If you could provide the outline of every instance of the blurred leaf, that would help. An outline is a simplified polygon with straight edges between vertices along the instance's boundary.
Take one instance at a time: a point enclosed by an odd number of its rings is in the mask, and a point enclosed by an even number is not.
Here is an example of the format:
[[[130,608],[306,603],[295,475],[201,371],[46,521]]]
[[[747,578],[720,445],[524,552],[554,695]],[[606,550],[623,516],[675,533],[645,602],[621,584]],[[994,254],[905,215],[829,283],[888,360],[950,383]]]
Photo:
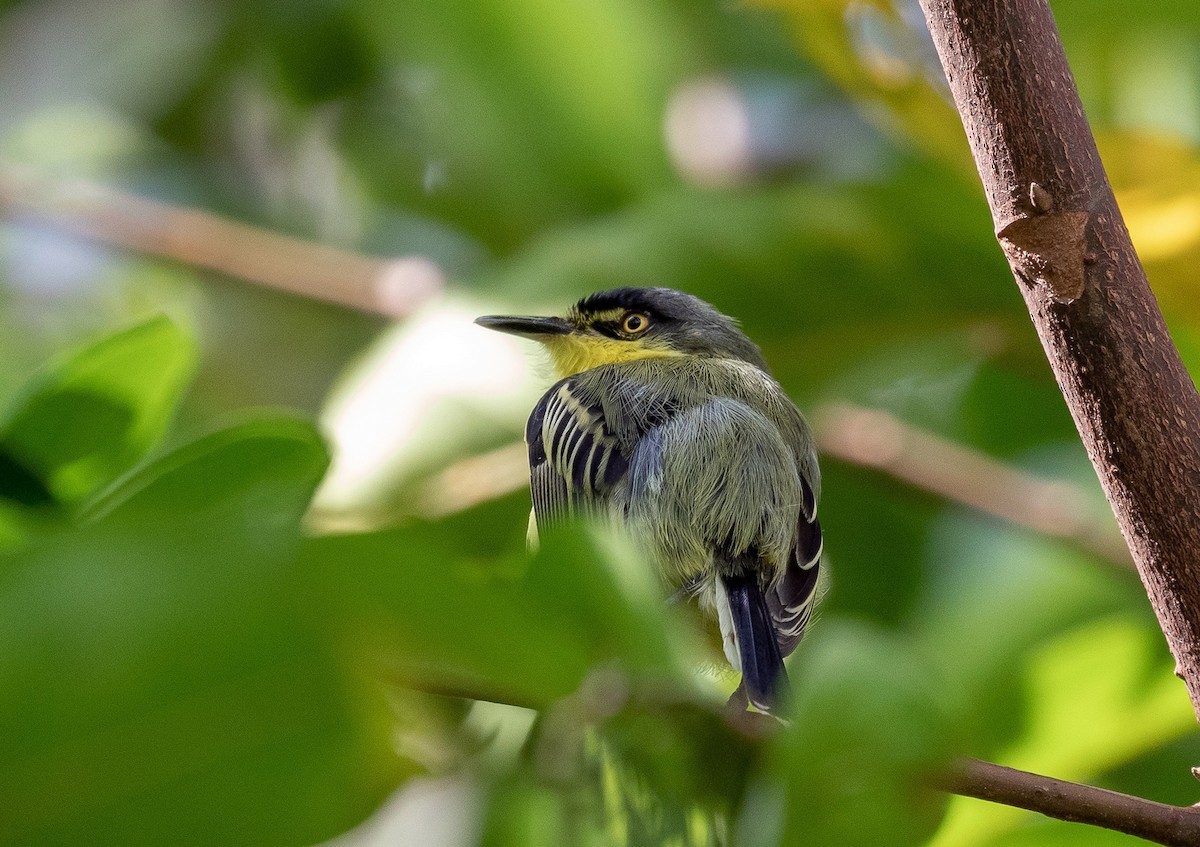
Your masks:
[[[673,704],[635,704],[617,715],[603,726],[603,739],[607,750],[624,770],[625,784],[620,787],[632,794],[644,794],[651,802],[642,801],[642,807],[658,811],[664,806],[688,812],[692,810],[729,816],[739,805],[759,757],[754,743],[733,730],[719,710],[706,710],[681,702]],[[648,827],[656,815],[644,814],[643,828]]]
[[[262,42],[269,43],[276,60],[281,79],[288,93],[299,99],[320,102],[347,96],[366,83],[374,66],[352,14],[352,4],[333,2],[310,2],[306,3],[272,3],[238,9],[245,17],[245,26]]]
[[[603,527],[575,526],[543,533],[538,550],[520,583],[520,590],[542,609],[541,616],[557,621],[565,630],[573,630],[597,662],[616,659],[622,671],[659,683],[672,682],[679,685],[688,676],[683,668],[681,639],[685,637],[681,616],[670,614],[652,565],[632,539]]]
[[[1029,727],[1018,748],[1011,751],[1017,767],[1090,778],[1168,740],[1195,731],[1195,718],[1182,683],[1172,672],[1174,664],[1162,635],[1144,613],[1136,617],[1114,617],[1086,625],[1041,647],[1033,657],[1026,675],[1030,701]]]
[[[315,597],[332,606],[334,624],[349,631],[349,639],[386,678],[419,688],[522,705],[540,705],[567,694],[580,682],[587,666],[587,657],[574,634],[544,621],[510,591],[515,563],[482,562],[458,557],[454,548],[427,527],[359,535],[318,538],[306,545],[301,567]]]
[[[837,344],[825,344],[820,357],[794,355],[775,360],[776,370],[789,377],[791,367],[836,371],[828,356],[858,355],[858,348],[838,333],[876,339],[896,324],[918,338],[930,327],[948,327],[1024,308],[990,230],[986,206],[974,190],[927,164],[908,162],[884,185],[806,184],[733,191],[676,190],[615,215],[558,231],[479,277],[477,284],[507,292],[516,303],[563,308],[584,293],[624,285],[663,285],[693,292],[740,319],[753,339],[767,346],[828,331]]]
[[[39,481],[60,500],[74,502],[128,468],[162,436],[180,394],[191,375],[194,358],[193,345],[184,333],[166,317],[157,317],[106,338],[51,365],[19,399],[0,431],[2,452],[23,469],[31,485]],[[25,496],[37,495],[36,488],[24,486]]]
[[[0,765],[0,796],[5,797],[0,843],[150,845],[181,843],[308,844],[357,824],[403,775],[390,746],[390,721],[375,685],[356,676],[304,616],[286,551],[295,546],[300,512],[327,461],[324,446],[310,426],[294,420],[257,420],[201,439],[142,470],[101,501],[102,517],[81,530],[48,532],[19,555],[0,558],[0,735],[6,742]]]
[[[815,3],[804,0],[756,0],[756,5],[778,11],[801,49],[833,80],[851,95],[870,107],[864,112],[888,129],[900,129],[921,147],[953,167],[961,176],[973,177],[975,173],[957,113],[949,101],[941,68],[917,4],[884,0],[827,0]]]
[[[946,798],[924,784],[945,765],[956,741],[940,680],[926,661],[904,640],[865,625],[824,621],[813,633],[792,669],[797,691],[792,725],[777,747],[774,771],[785,787],[773,812],[779,817],[780,845],[825,844],[842,847],[923,844],[936,829],[944,813]],[[750,844],[771,844],[769,820],[742,820]],[[757,788],[771,794],[769,781]]]
[[[0,561],[0,726],[5,748],[0,760],[0,795],[5,798],[0,824],[0,845],[225,843],[297,845],[328,837],[362,819],[400,777],[388,743],[389,728],[379,701],[362,682],[352,679],[295,614],[289,575],[266,567],[259,551],[233,544],[227,535],[210,543],[163,523],[156,534],[129,535],[106,526],[47,539],[18,558]]]
[[[642,845],[683,844],[691,845],[720,844],[758,758],[758,745],[733,731],[720,709],[700,707],[681,699],[653,700],[653,693],[643,690],[641,699],[630,700],[614,715],[604,711],[615,704],[602,685],[616,683],[612,672],[593,675],[577,696],[558,702],[539,717],[517,774],[495,786],[483,844],[541,844],[580,843]]]
[[[20,548],[26,540],[26,533],[27,516],[24,510],[0,499],[0,552],[7,552]]]
[[[26,506],[47,506],[55,503],[54,495],[46,488],[41,479],[6,451],[0,450],[0,498]]]
[[[1194,329],[1200,326],[1200,288],[1195,273],[1200,257],[1200,151],[1185,140],[1141,133],[1105,133],[1098,140],[1104,163],[1132,239],[1168,321],[1173,325],[1185,323]]]
[[[203,437],[164,456],[138,470],[89,503],[85,515],[88,520],[126,521],[143,525],[166,521],[219,522],[225,530],[237,529],[267,550],[277,541],[294,541],[301,517],[328,464],[328,451],[321,437],[309,422],[277,414],[248,420]]]
[[[1004,764],[1069,780],[1094,782],[1106,771],[1195,730],[1195,717],[1181,683],[1170,672],[1172,662],[1160,632],[1148,623],[1121,616],[1083,625],[1037,649],[1022,676],[1028,716],[1024,734],[1000,758]],[[1011,807],[957,800],[935,843],[936,847],[960,847],[1011,843],[1004,834],[1023,826],[1040,826],[1037,816]],[[1190,774],[1182,769],[1173,777],[1190,781]]]
[[[1035,353],[1028,347],[1014,343],[1000,358],[981,363],[955,415],[959,431],[950,433],[994,456],[1014,459],[1025,464],[1031,450],[1043,455],[1050,448],[1078,459],[1077,467],[1082,469],[1078,485],[1103,497],[1061,393],[1049,377],[1050,369],[1039,349]],[[1054,474],[1051,470],[1042,467],[1030,469],[1043,475]],[[1033,329],[1026,324],[1022,334],[1032,337]],[[1026,363],[1020,359],[1027,354],[1033,361]]]
[[[823,532],[827,542],[825,557],[830,579],[829,593],[822,599],[820,609],[835,613],[865,616],[882,624],[900,625],[911,613],[927,578],[921,556],[929,544],[931,526],[943,506],[929,495],[908,489],[893,479],[871,471],[826,459],[822,465],[823,489],[820,511]]]
[[[598,816],[585,813],[572,815],[573,810],[564,804],[561,788],[541,785],[529,777],[499,781],[492,789],[479,843],[483,847],[556,847],[569,843],[599,847],[606,842],[602,835],[606,828]]]
[[[569,6],[538,0],[483,0],[468,4],[396,4],[372,0],[357,7],[376,49],[396,71],[386,96],[401,105],[386,132],[369,147],[366,162],[378,172],[381,164],[393,164],[379,184],[393,200],[433,209],[441,217],[457,222],[498,250],[509,251],[541,229],[612,208],[663,187],[670,176],[661,140],[660,117],[670,86],[694,60],[687,40],[678,37],[680,25],[667,6],[618,0],[577,2]]]
[[[1125,793],[1175,805],[1185,806],[1196,803],[1198,790],[1190,769],[1200,762],[1200,733],[1186,732],[1178,738],[1137,755],[1107,771],[1101,779],[1106,786]]]
[[[317,538],[306,544],[302,567],[315,595],[335,608],[333,621],[351,631],[353,640],[390,679],[416,688],[533,707],[542,706],[576,691],[590,668],[616,660],[628,672],[680,682],[661,626],[653,626],[650,616],[661,608],[631,593],[613,578],[606,553],[582,529],[551,535],[532,562],[522,550],[505,554],[464,552],[460,528],[472,524],[472,511],[450,521],[366,534]]]
[[[929,539],[929,570],[923,594],[910,612],[909,627],[942,669],[950,697],[961,698],[960,711],[972,714],[972,754],[990,758],[1027,730],[1019,677],[1031,650],[1046,639],[1053,638],[1095,616],[1146,602],[1132,573],[1124,582],[1083,555],[1057,543],[963,510],[954,510],[935,523]]]

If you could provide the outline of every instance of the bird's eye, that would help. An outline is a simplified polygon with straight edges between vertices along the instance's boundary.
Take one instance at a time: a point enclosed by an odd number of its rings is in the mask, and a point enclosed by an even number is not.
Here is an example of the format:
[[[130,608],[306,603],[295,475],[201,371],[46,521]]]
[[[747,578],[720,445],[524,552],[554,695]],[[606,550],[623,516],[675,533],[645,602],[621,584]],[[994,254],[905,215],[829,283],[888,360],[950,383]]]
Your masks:
[[[625,316],[622,325],[623,330],[629,334],[636,334],[645,330],[649,325],[649,318],[645,314],[639,313],[632,313]]]

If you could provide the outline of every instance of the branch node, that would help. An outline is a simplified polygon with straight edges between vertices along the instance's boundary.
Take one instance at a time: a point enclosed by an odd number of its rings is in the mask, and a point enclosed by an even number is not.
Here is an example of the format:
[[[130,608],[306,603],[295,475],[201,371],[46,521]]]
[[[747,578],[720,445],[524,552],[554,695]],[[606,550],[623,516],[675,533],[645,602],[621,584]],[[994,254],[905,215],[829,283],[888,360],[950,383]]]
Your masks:
[[[1055,303],[1068,304],[1081,297],[1085,286],[1085,234],[1090,215],[1085,211],[1050,212],[1042,210],[1039,204],[1047,203],[1053,209],[1053,198],[1034,182],[1029,193],[1036,210],[1035,215],[1018,217],[999,230],[997,237],[1012,267],[1027,284],[1041,283],[1047,286]]]
[[[1036,182],[1031,182],[1029,192],[1029,198],[1031,206],[1036,213],[1047,214],[1053,211],[1054,207],[1054,197],[1042,186]]]

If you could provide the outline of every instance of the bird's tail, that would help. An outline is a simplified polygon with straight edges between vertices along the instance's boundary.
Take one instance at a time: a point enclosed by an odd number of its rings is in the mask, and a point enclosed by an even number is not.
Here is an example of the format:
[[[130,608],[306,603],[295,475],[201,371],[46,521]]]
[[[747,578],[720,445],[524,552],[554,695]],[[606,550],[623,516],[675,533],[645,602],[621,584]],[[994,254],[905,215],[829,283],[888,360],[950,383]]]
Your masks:
[[[742,673],[742,685],[751,704],[763,712],[771,713],[787,693],[788,681],[775,629],[756,573],[720,575],[725,590]]]

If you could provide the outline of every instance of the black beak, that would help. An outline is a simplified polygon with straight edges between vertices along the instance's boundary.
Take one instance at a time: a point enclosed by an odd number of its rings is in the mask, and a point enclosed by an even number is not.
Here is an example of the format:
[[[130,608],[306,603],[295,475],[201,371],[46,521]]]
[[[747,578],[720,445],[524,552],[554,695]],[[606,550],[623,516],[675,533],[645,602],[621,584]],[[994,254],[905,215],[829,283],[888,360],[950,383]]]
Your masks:
[[[476,319],[475,323],[486,328],[510,334],[531,337],[569,334],[575,328],[563,318],[555,317],[515,316],[483,316]]]

